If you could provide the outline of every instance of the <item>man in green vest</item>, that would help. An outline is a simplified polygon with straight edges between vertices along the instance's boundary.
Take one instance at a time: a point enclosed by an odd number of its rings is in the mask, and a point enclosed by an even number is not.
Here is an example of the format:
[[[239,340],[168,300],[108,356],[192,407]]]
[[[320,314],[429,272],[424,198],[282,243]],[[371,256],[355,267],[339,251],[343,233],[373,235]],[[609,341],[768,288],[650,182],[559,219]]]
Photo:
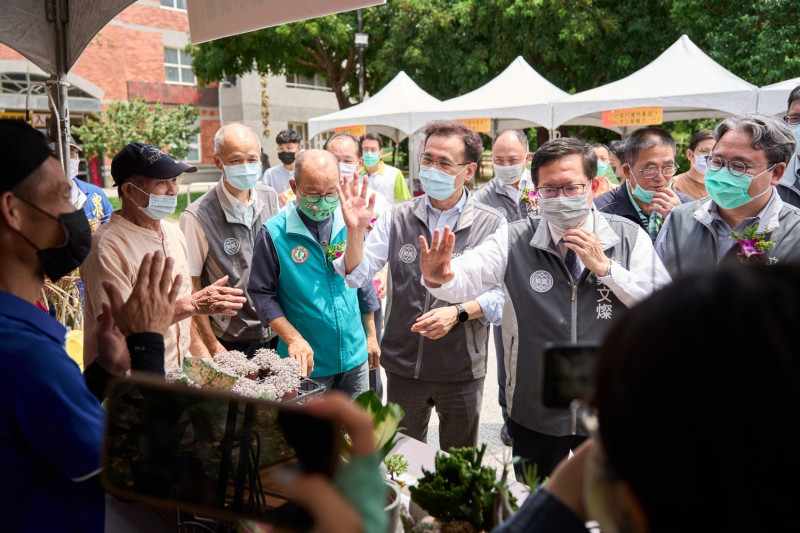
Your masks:
[[[349,288],[333,268],[331,261],[344,253],[346,232],[337,194],[339,167],[335,155],[323,150],[307,150],[300,155],[295,164],[295,176],[289,183],[298,200],[264,223],[256,238],[248,290],[261,321],[280,337],[277,350],[282,357],[292,357],[300,362],[302,376],[309,376],[330,389],[339,389],[353,397],[368,389],[367,343],[357,300],[357,289]]]

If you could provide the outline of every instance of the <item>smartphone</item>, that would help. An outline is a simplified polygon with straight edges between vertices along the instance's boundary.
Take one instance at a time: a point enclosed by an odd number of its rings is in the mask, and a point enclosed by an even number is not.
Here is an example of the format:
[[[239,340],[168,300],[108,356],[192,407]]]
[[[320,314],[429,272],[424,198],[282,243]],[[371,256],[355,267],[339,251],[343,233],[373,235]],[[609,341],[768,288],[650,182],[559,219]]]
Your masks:
[[[546,343],[543,353],[542,362],[543,367],[541,388],[542,392],[542,402],[544,406],[554,408],[568,408],[573,400],[583,398],[594,384],[594,367],[596,356],[600,343],[596,342],[584,342],[580,343]]]
[[[155,376],[141,375],[116,380],[111,386],[106,404],[107,420],[102,464],[101,481],[107,491],[121,499],[142,502],[173,510],[178,509],[221,520],[250,519],[272,523],[293,529],[303,529],[311,525],[310,515],[287,501],[282,493],[280,480],[295,472],[317,472],[332,477],[339,455],[340,433],[330,422],[307,415],[299,405],[248,398],[233,393],[169,383]]]

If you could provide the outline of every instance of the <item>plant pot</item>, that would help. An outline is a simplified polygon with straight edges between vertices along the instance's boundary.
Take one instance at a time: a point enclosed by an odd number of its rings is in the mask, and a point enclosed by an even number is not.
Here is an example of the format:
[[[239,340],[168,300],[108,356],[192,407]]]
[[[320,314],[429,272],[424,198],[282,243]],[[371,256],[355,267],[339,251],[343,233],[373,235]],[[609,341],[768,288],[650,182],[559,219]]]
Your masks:
[[[388,519],[387,533],[395,533],[402,530],[400,519],[401,492],[399,486],[392,480],[386,479],[385,481],[387,493],[387,504],[385,509]]]

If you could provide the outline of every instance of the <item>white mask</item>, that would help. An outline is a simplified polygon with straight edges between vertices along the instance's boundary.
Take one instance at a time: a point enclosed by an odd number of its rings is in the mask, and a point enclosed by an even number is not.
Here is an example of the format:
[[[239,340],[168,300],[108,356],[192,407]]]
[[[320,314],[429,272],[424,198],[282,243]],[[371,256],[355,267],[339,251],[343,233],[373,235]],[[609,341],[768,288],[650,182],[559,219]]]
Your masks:
[[[505,185],[510,185],[520,180],[525,169],[524,163],[520,163],[520,164],[508,166],[501,166],[493,164],[495,176]]]
[[[353,175],[356,171],[357,165],[353,163],[349,163],[339,162],[340,178],[340,183],[346,184],[352,181]]]
[[[702,175],[705,175],[707,168],[707,163],[705,155],[695,154],[694,167],[697,172]]]
[[[80,160],[78,159],[74,159],[70,158],[70,176],[68,176],[72,179],[76,178],[77,175],[79,170],[79,166]]]
[[[571,197],[539,198],[539,213],[543,219],[550,223],[562,232],[574,228],[579,227],[586,219],[590,211],[590,207],[588,203],[588,192],[582,195]]]
[[[143,193],[148,195],[149,199],[147,207],[138,206],[149,218],[156,220],[160,220],[173,214],[177,206],[177,195],[159,195],[147,193],[132,183],[131,185],[139,190]]]

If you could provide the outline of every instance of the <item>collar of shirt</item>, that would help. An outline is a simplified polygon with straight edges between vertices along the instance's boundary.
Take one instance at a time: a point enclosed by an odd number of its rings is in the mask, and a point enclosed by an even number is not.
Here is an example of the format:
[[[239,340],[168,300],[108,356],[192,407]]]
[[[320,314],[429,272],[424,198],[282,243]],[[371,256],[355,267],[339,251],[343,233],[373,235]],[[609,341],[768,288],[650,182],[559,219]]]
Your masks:
[[[300,210],[298,205],[295,202],[295,208],[302,221],[310,233],[320,244],[325,245],[329,244],[331,236],[331,232],[333,220],[333,215],[321,221],[315,221],[308,217]]]
[[[515,188],[511,185],[502,184],[502,189],[515,203],[519,202],[523,189],[527,188],[532,187],[530,183],[529,176],[529,171],[530,170],[526,169],[520,181],[519,180],[518,188]]]
[[[161,245],[163,242],[163,238],[159,236],[156,231],[145,228],[134,223],[122,216],[120,210],[112,212],[109,222],[113,222],[115,226],[118,225],[127,231],[134,232]],[[162,236],[164,236],[164,220],[160,221]]]
[[[76,209],[82,209],[87,201],[87,197],[85,193],[79,188],[77,182],[77,178],[73,178],[71,181],[71,189],[70,200]]]
[[[709,202],[708,213],[712,219],[712,223],[720,227],[725,229],[726,233],[733,231],[740,232],[755,222],[761,226],[760,220],[765,220],[764,227],[759,227],[759,232],[767,232],[772,231],[778,227],[778,218],[783,204],[773,186],[773,190],[769,201],[756,216],[746,218],[738,225],[734,228],[730,228],[720,215],[718,205],[712,201]]]
[[[24,322],[52,339],[56,342],[63,345],[66,338],[66,328],[56,320],[54,319],[45,312],[29,302],[10,293],[0,290],[0,316],[5,316],[5,320],[13,320],[19,322]],[[8,325],[10,322],[3,321]]]
[[[451,209],[444,211],[438,209],[432,206],[430,198],[425,194],[425,201],[428,217],[428,225],[432,234],[435,229],[443,230],[444,226],[450,226],[451,230],[455,230],[455,225],[461,212],[466,204],[468,193],[466,187],[462,186],[462,195],[458,203]]]
[[[364,175],[368,175],[370,177],[377,175],[382,175],[385,169],[384,162],[380,159],[376,168],[375,172],[369,173],[365,166],[362,166],[360,174]]]
[[[223,184],[224,177],[222,177],[217,185],[218,194],[217,194],[220,204],[228,222],[231,223],[237,223],[245,225],[249,227],[254,219],[255,212],[260,209],[260,202],[258,198],[258,194],[251,188],[249,201],[246,205],[241,202],[231,194]]]

